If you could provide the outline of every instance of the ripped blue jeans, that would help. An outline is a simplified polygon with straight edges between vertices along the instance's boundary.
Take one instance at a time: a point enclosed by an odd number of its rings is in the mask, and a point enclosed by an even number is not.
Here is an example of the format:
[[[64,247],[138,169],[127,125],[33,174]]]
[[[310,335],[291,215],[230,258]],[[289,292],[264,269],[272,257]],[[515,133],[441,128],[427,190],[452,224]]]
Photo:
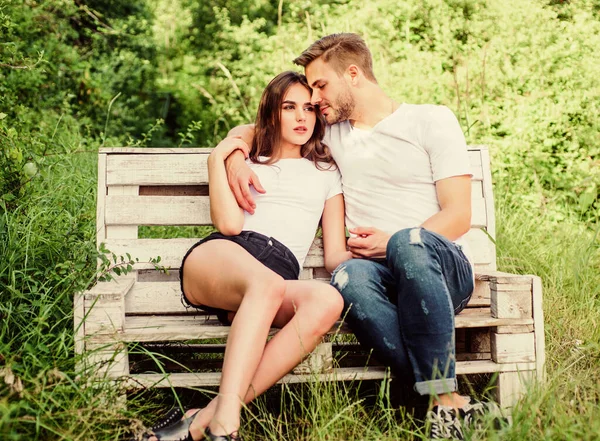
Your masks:
[[[378,260],[352,259],[341,264],[333,273],[331,284],[339,290],[344,300],[346,321],[362,344],[372,348],[377,359],[389,366],[400,381],[413,382],[415,391],[421,395],[435,395],[456,391],[454,318],[467,304],[474,288],[472,268],[461,247],[438,234],[421,228],[403,229],[394,234],[388,242],[385,259]]]

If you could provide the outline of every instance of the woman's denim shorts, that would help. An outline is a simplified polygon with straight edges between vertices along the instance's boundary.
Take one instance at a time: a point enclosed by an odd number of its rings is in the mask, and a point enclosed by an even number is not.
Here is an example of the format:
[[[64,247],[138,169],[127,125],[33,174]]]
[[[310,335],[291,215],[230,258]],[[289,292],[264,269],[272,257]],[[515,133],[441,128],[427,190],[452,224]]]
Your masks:
[[[299,264],[293,253],[284,245],[275,239],[253,231],[243,231],[239,234],[234,236],[226,236],[218,232],[213,233],[197,242],[188,250],[183,259],[180,268],[180,283],[182,294],[182,303],[187,307],[197,308],[216,315],[223,324],[229,325],[231,323],[227,319],[228,311],[218,308],[211,307],[203,305],[195,305],[189,302],[185,295],[183,287],[183,272],[185,260],[195,248],[208,241],[218,239],[229,240],[239,245],[267,267],[279,275],[285,280],[297,280],[299,275],[300,269]]]

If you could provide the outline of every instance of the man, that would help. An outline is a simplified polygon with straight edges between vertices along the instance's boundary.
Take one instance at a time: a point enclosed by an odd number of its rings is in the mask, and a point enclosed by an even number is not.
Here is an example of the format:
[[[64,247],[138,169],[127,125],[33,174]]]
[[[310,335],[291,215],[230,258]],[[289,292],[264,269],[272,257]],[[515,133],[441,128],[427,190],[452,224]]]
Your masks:
[[[343,33],[326,36],[312,44],[293,62],[304,67],[309,84],[313,89],[311,102],[319,107],[329,126],[323,142],[328,145],[341,172],[346,209],[346,224],[351,235],[347,244],[354,257],[334,270],[331,282],[342,294],[347,312],[346,318],[361,343],[372,348],[377,358],[386,363],[399,378],[411,378],[418,394],[431,396],[434,407],[428,414],[432,438],[463,438],[461,423],[486,410],[489,403],[473,403],[456,392],[454,318],[468,303],[474,287],[473,270],[467,246],[461,238],[470,229],[471,211],[471,175],[465,139],[457,119],[449,109],[443,106],[399,104],[385,94],[373,74],[371,54],[364,41],[357,34]],[[255,205],[248,185],[253,185],[258,192],[264,192],[258,180],[244,163],[242,154],[236,152],[228,160],[228,175],[231,187],[241,207],[252,213]],[[251,130],[246,126],[229,134],[251,141]]]

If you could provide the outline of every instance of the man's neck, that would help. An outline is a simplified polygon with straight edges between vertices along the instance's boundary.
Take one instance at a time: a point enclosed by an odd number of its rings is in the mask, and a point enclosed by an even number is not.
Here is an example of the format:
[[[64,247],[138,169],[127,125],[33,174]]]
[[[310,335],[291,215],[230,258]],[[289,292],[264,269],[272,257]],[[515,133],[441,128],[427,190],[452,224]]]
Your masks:
[[[350,118],[350,123],[357,128],[366,129],[371,129],[382,120],[390,115],[397,109],[398,105],[394,100],[387,96],[377,84],[369,83],[367,86],[356,91],[355,96],[355,108],[353,113]]]

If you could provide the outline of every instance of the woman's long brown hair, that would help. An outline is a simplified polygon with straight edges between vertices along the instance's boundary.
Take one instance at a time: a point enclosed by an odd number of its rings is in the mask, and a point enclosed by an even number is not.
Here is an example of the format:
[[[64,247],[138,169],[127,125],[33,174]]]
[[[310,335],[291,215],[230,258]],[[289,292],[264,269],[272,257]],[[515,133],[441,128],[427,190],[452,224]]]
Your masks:
[[[288,89],[295,84],[301,84],[311,93],[312,93],[305,76],[297,72],[287,71],[276,76],[268,85],[263,92],[256,117],[254,136],[249,157],[254,163],[272,164],[280,158],[281,153],[279,148],[281,137],[281,113],[283,100]],[[319,110],[315,108],[316,122],[312,136],[301,148],[301,156],[314,162],[317,168],[324,169],[319,163],[327,163],[333,166],[334,162],[327,146],[322,141],[325,132],[326,122]],[[268,157],[267,161],[259,160],[260,156]]]

